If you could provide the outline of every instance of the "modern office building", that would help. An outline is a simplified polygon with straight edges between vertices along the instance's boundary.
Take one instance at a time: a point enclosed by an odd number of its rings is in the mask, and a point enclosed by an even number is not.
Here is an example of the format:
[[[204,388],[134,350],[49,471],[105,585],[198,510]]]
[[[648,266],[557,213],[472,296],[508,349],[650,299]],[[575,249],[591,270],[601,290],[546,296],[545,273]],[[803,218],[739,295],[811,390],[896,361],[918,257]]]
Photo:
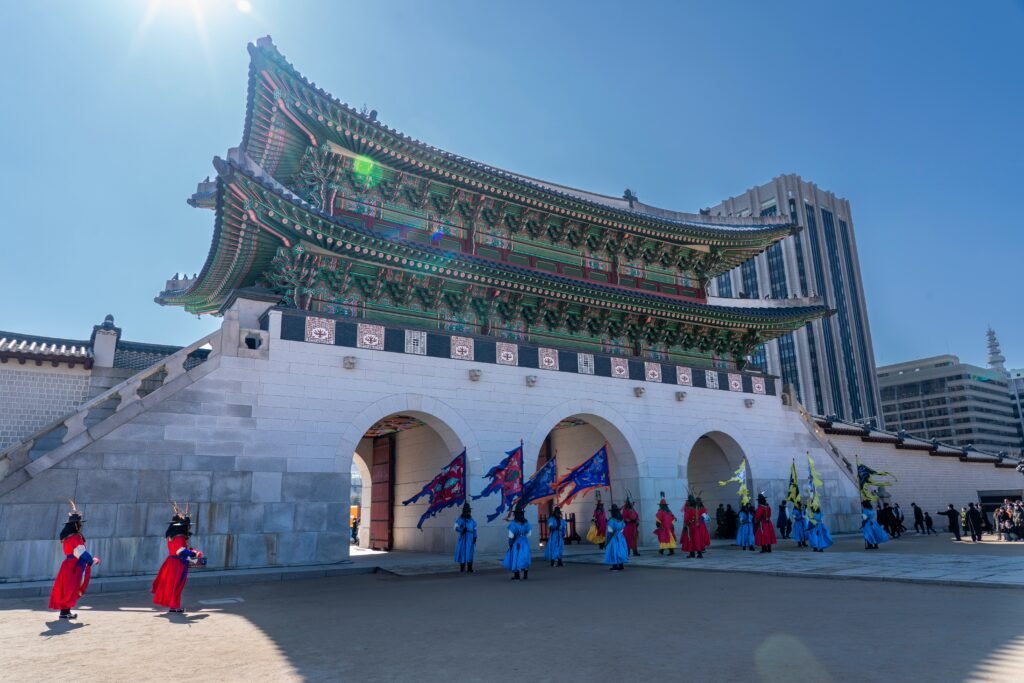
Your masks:
[[[781,377],[784,384],[792,384],[799,401],[812,413],[885,427],[880,412],[872,343],[849,202],[795,175],[783,175],[710,208],[711,215],[744,217],[786,215],[803,230],[775,244],[759,256],[716,278],[709,287],[713,296],[766,299],[789,299],[820,296],[835,313],[831,317],[810,322],[800,330],[757,347],[752,359],[753,365]]]
[[[1005,371],[965,364],[955,355],[942,355],[878,368],[878,382],[884,419],[889,429],[905,431],[912,436],[928,440],[936,440],[960,447],[972,446],[985,451],[1020,454],[1022,444],[1008,378]]]

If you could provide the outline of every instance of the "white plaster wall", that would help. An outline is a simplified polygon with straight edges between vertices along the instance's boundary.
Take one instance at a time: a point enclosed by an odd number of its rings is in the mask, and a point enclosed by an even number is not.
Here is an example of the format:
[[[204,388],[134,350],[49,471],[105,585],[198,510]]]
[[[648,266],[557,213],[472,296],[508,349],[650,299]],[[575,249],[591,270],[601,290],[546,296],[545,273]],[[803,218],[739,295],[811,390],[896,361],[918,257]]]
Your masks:
[[[958,509],[971,501],[977,501],[980,493],[1000,491],[1016,491],[1016,498],[1021,496],[1024,485],[1024,477],[1013,468],[997,468],[989,463],[962,462],[956,457],[934,456],[922,451],[896,449],[894,445],[861,441],[860,437],[829,435],[828,438],[852,463],[858,455],[862,463],[878,471],[892,472],[899,481],[886,489],[892,495],[891,502],[900,503],[906,514],[910,515],[910,505],[913,501],[934,516],[936,511],[945,510],[950,502]]]

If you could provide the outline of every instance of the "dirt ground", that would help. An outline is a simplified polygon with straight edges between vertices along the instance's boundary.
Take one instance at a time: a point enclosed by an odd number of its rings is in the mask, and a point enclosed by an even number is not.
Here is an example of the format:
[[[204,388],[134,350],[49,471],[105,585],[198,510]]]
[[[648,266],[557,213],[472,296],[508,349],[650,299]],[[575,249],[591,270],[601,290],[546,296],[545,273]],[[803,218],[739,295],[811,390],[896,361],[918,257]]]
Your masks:
[[[536,566],[528,582],[511,582],[503,572],[402,577],[381,574],[324,579],[186,589],[187,615],[165,615],[150,608],[147,593],[87,595],[76,623],[59,622],[41,599],[0,601],[0,638],[4,681],[70,680],[145,681],[178,678],[201,681],[566,681],[859,681],[1020,681],[1024,663],[1024,590],[789,578],[633,568],[618,574],[597,566],[571,565],[559,570]]]

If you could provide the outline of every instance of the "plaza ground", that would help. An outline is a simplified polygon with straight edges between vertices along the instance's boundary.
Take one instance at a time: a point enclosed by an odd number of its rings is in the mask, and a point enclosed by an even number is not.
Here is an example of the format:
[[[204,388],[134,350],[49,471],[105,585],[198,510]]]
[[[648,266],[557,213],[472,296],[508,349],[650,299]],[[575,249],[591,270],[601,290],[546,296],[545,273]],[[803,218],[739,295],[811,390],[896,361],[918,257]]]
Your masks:
[[[474,575],[442,574],[399,576],[387,573],[257,584],[191,586],[185,595],[190,614],[168,616],[151,609],[146,592],[97,594],[86,598],[77,623],[59,622],[40,598],[0,600],[0,638],[4,644],[4,680],[29,681],[77,678],[142,681],[181,676],[196,680],[427,681],[631,681],[654,680],[739,681],[1018,681],[1024,664],[1024,592],[1018,588],[944,586],[853,580],[842,581],[636,567],[614,574],[597,565],[574,563],[556,570],[537,563],[528,582],[510,582],[506,573],[491,569]],[[954,545],[934,538],[918,540]],[[907,554],[910,563],[922,556]]]

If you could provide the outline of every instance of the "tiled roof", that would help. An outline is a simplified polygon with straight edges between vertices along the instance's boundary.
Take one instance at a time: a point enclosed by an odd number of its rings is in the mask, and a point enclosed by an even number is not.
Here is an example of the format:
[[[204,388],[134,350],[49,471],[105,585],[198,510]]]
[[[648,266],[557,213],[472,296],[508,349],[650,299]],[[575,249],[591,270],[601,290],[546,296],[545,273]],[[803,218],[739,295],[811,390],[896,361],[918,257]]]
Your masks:
[[[7,332],[0,332],[0,355],[26,357],[37,357],[41,359],[72,359],[81,360],[92,359],[91,349],[86,341],[45,337]]]

